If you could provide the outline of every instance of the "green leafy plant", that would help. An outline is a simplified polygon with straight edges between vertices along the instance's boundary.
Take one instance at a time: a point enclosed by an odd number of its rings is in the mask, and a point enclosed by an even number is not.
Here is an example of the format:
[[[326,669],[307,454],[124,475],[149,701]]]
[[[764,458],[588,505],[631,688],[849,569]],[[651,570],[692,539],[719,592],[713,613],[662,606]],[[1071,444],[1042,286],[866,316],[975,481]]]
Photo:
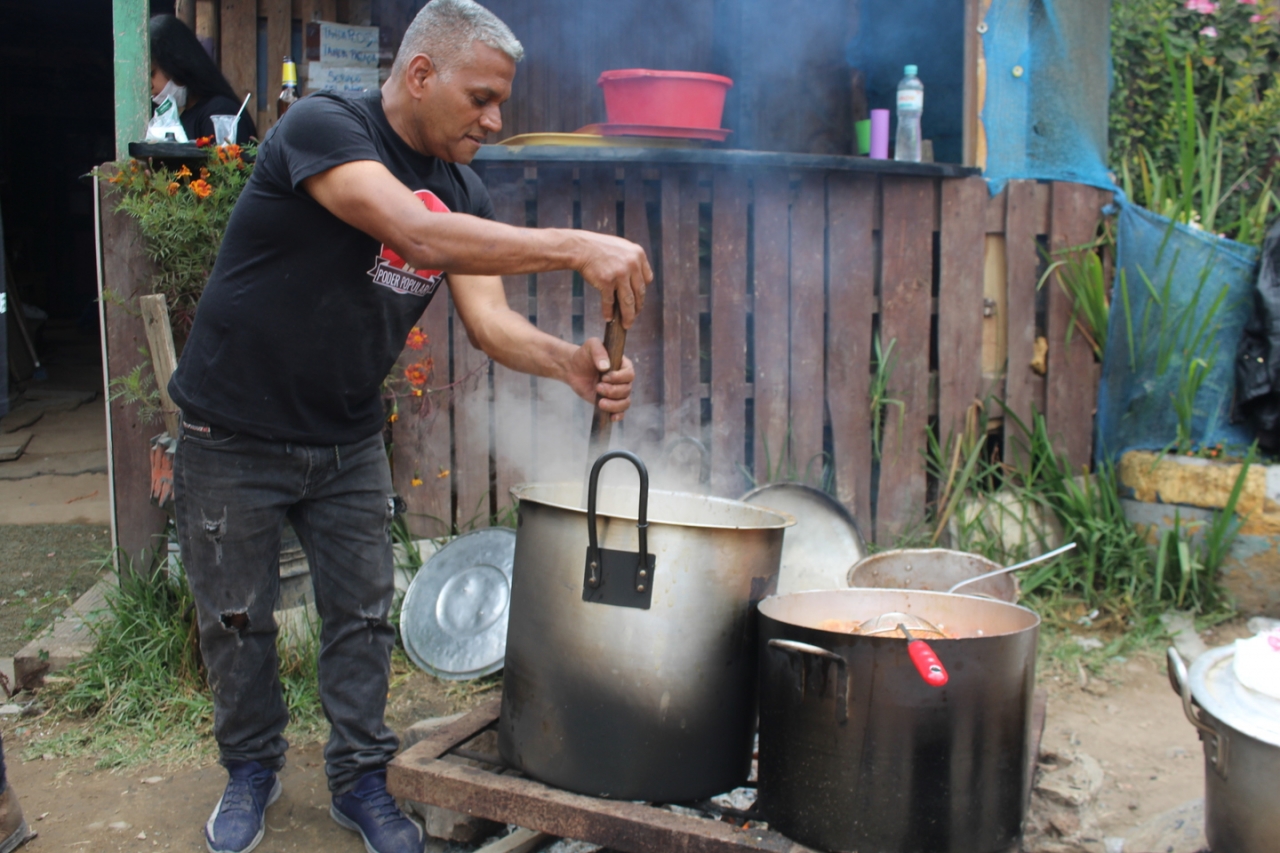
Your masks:
[[[1262,238],[1253,227],[1259,220],[1259,207],[1273,205],[1268,184],[1275,147],[1276,128],[1280,126],[1280,39],[1276,26],[1278,10],[1275,0],[1253,3],[1236,0],[1180,2],[1173,0],[1118,0],[1111,5],[1111,39],[1114,80],[1110,113],[1111,161],[1117,172],[1146,170],[1150,183],[1141,198],[1130,192],[1130,197],[1158,212],[1164,212],[1162,200],[1181,190],[1169,186],[1148,192],[1164,176],[1175,182],[1188,166],[1186,143],[1197,135],[1187,121],[1187,107],[1190,103],[1201,115],[1215,115],[1216,133],[1207,133],[1197,164],[1200,189],[1227,188],[1214,207],[1215,229],[1251,245]]]
[[[1069,345],[1075,332],[1079,332],[1089,344],[1099,362],[1103,358],[1110,313],[1110,288],[1105,276],[1100,250],[1103,246],[1110,245],[1110,239],[1105,237],[1091,243],[1065,248],[1046,258],[1050,262],[1037,285],[1039,290],[1051,277],[1055,277],[1062,292],[1072,300],[1072,311],[1064,342]]]
[[[159,392],[155,385],[154,375],[148,362],[137,365],[129,373],[111,379],[108,384],[107,400],[111,402],[120,401],[127,405],[132,404],[136,405],[139,418],[145,424],[157,423],[161,419],[163,412]]]
[[[868,395],[871,422],[873,457],[878,460],[882,458],[883,433],[887,418],[887,411],[890,406],[897,406],[899,414],[899,431],[902,427],[902,419],[905,409],[905,403],[901,400],[889,396],[889,385],[895,364],[894,350],[897,338],[891,339],[887,347],[882,347],[880,335],[878,331],[873,340],[873,373]]]
[[[158,266],[152,281],[152,291],[166,296],[175,333],[182,334],[189,330],[198,301],[214,265],[231,212],[253,169],[246,157],[253,152],[234,145],[211,148],[207,163],[194,171],[185,164],[176,170],[132,160],[119,162],[99,173],[120,197],[117,209],[137,219],[148,257]]]

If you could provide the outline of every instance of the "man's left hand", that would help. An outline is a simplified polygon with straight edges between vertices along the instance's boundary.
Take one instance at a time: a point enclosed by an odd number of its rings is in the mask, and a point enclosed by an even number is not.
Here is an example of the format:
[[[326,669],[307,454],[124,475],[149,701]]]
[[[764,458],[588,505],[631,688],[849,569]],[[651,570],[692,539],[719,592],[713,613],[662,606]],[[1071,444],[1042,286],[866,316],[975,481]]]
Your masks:
[[[630,407],[632,384],[636,375],[631,360],[624,356],[621,368],[616,371],[610,371],[608,354],[600,338],[590,338],[573,353],[565,380],[578,396],[594,404],[598,396],[600,409],[611,414],[614,421],[622,420],[622,414]]]

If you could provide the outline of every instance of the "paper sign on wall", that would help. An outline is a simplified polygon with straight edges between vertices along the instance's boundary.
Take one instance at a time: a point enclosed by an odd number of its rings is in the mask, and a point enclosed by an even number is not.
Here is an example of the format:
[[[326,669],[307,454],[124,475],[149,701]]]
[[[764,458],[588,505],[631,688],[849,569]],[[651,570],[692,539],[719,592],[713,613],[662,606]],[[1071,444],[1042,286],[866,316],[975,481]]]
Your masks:
[[[321,90],[355,93],[379,88],[379,75],[377,66],[370,68],[358,67],[335,67],[316,62],[309,62],[306,87],[308,91]]]
[[[325,66],[344,67],[377,68],[379,59],[379,28],[372,26],[357,26],[320,21],[319,26],[319,55],[315,58]]]

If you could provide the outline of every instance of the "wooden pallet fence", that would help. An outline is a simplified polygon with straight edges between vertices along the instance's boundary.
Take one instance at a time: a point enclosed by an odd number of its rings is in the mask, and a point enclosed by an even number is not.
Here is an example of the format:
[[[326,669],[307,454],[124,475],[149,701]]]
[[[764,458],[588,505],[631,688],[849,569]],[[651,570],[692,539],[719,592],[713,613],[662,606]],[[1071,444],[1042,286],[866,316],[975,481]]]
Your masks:
[[[1079,334],[1065,344],[1072,303],[1052,281],[1038,291],[1043,247],[1058,249],[1091,240],[1105,197],[1097,190],[1076,185],[1015,182],[993,199],[980,178],[944,179],[750,168],[479,163],[500,220],[516,225],[585,228],[635,239],[648,251],[657,275],[626,351],[636,364],[635,407],[616,433],[615,444],[638,450],[656,470],[681,474],[680,486],[736,497],[757,483],[787,478],[827,487],[854,513],[866,535],[886,544],[921,520],[928,495],[926,431],[959,432],[970,403],[994,393],[1020,417],[1046,412],[1051,433],[1076,466],[1089,462],[1097,371]],[[446,299],[438,299],[423,319],[435,362],[429,414],[405,413],[394,426],[396,486],[409,502],[412,530],[428,536],[487,524],[510,508],[510,486],[526,480],[580,479],[585,470],[589,406],[558,383],[528,377],[488,363],[468,342]],[[508,301],[541,328],[575,344],[602,331],[598,294],[570,272],[507,278]],[[873,459],[869,399],[875,335],[894,347],[888,395],[902,404],[887,407],[881,460]],[[1048,341],[1047,371],[1042,376],[1031,367],[1038,335]],[[991,264],[993,246],[1004,263]],[[1007,352],[990,352],[1004,340]]]

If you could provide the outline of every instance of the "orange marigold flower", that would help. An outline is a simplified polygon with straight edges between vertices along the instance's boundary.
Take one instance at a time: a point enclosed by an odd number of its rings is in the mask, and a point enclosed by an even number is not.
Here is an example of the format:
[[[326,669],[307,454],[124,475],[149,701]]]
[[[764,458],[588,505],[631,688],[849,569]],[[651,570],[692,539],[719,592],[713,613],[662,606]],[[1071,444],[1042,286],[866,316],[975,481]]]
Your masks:
[[[211,175],[207,168],[201,166],[199,173],[200,179],[206,179]]]
[[[451,472],[449,469],[441,469],[437,475],[437,479],[443,479],[449,477]]]
[[[178,182],[170,182],[167,186],[168,195],[172,196],[176,195],[179,190],[181,186]]]
[[[427,371],[423,369],[422,365],[414,363],[406,367],[404,373],[406,379],[412,386],[421,386],[425,384],[428,378]]]
[[[213,134],[208,136],[198,137],[195,143],[198,148],[203,148],[208,147],[213,143],[214,139]]]
[[[200,199],[207,198],[213,191],[213,187],[202,179],[198,179],[190,184],[190,188]]]
[[[397,422],[399,418],[399,414],[394,412],[389,415],[387,419],[388,423],[392,423],[393,424]]]
[[[416,397],[422,397],[424,392],[420,389],[413,389],[412,395]]]
[[[192,173],[188,166],[185,163],[176,174],[176,177],[190,177]]]
[[[411,486],[416,487],[423,485],[423,481],[419,475],[415,474],[411,481]]]
[[[238,160],[241,155],[241,148],[238,144],[230,143],[230,144],[219,146],[217,150],[220,162],[227,163],[233,160]]]
[[[409,333],[406,342],[406,346],[411,349],[416,350],[422,349],[424,345],[428,343],[428,336],[418,327],[413,327]]]
[[[115,184],[120,183],[124,181],[124,176],[118,174],[109,178],[108,177],[108,182]]]

